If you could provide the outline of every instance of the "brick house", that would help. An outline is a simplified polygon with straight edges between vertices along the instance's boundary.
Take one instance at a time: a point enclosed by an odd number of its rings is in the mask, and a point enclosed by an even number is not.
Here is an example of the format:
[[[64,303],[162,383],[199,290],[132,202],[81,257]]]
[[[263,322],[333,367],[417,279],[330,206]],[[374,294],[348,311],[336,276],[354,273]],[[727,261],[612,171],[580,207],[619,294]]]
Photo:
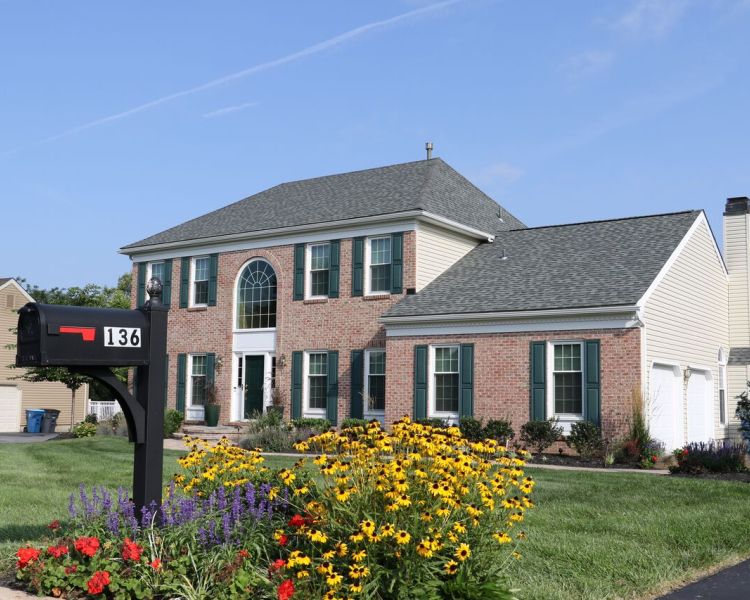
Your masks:
[[[592,420],[613,436],[626,431],[634,391],[642,392],[652,433],[672,448],[688,441],[728,437],[735,431],[733,399],[744,385],[750,361],[750,265],[748,247],[749,199],[729,199],[725,216],[727,264],[721,256],[704,212],[697,211],[544,227],[528,228],[439,158],[282,184],[122,248],[133,259],[134,306],[145,301],[145,282],[154,275],[165,283],[165,301],[170,302],[168,403],[185,412],[188,421],[202,421],[207,384],[213,383],[223,422],[240,421],[275,402],[284,405],[287,416],[326,417],[335,424],[350,416],[381,419],[387,425],[404,415],[455,420],[464,415],[510,419],[516,429],[528,420],[557,417],[566,428],[578,420]]]

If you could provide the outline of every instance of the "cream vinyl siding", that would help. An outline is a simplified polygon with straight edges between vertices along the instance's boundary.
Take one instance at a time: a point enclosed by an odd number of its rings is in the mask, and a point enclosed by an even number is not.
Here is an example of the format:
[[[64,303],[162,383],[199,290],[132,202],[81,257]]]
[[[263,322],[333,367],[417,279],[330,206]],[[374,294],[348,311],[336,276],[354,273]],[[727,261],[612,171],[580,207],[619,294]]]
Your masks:
[[[416,288],[418,292],[479,244],[477,240],[460,234],[420,223],[416,232]]]
[[[57,430],[67,431],[71,422],[71,392],[63,384],[42,382],[34,383],[10,379],[22,373],[22,369],[11,369],[8,365],[15,363],[15,349],[7,349],[6,345],[16,343],[15,335],[8,330],[16,328],[18,320],[17,310],[28,302],[28,298],[12,282],[0,289],[0,385],[11,385],[20,388],[22,395],[20,422],[22,427],[26,425],[25,410],[32,408],[43,409],[47,408],[61,410]],[[83,386],[76,391],[76,409],[75,422],[83,420],[88,392],[88,386]],[[9,296],[13,297],[11,309]]]
[[[749,282],[750,258],[748,254],[750,229],[748,225],[749,216],[744,213],[724,216],[724,252],[729,276],[729,318],[731,325],[730,338],[732,347],[750,347],[750,293]]]
[[[679,364],[681,374],[687,366],[697,370],[710,369],[714,400],[713,412],[715,437],[720,438],[725,436],[720,423],[718,384],[719,380],[718,361],[720,348],[729,349],[728,300],[728,290],[727,279],[705,218],[692,233],[671,267],[645,302],[642,319],[645,325],[646,355],[646,368],[650,374],[652,364],[665,361]],[[685,407],[685,383],[681,381],[683,403]],[[645,398],[651,398],[648,389]]]

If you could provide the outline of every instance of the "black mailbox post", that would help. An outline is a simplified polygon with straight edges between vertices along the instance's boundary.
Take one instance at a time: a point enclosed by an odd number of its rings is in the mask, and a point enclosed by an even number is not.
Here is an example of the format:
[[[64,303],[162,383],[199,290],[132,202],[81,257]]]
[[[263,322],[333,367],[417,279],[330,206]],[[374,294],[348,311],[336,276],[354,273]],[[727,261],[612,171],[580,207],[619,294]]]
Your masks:
[[[163,424],[165,404],[166,346],[168,308],[161,304],[162,283],[157,279],[150,279],[147,288],[149,299],[143,306],[135,310],[89,308],[28,303],[19,310],[16,365],[20,367],[62,366],[99,380],[115,394],[126,417],[130,440],[135,443],[133,485],[133,496],[137,510],[152,503],[162,504]],[[111,367],[136,366],[136,392],[134,397],[112,372]]]

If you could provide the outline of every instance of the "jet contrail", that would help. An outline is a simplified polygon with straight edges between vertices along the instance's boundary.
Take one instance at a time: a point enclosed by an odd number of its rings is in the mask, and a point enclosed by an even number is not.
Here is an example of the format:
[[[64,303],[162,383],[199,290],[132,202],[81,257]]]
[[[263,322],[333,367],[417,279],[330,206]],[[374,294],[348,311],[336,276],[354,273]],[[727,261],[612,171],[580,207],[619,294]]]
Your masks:
[[[373,30],[383,28],[460,2],[463,0],[446,0],[392,17],[363,25],[288,55],[235,72],[188,89],[176,92],[134,107],[130,109],[97,119],[35,142],[29,145],[38,145],[61,139],[104,124],[123,119],[169,102],[179,98],[187,96],[290,63],[342,44]],[[8,156],[29,146],[24,146],[5,152],[1,156]]]

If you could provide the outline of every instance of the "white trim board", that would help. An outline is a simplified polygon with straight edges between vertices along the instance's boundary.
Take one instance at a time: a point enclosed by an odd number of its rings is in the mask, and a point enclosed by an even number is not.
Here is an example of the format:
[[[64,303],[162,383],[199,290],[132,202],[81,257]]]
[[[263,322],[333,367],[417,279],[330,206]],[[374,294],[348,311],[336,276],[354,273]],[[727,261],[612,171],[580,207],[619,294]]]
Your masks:
[[[634,328],[641,327],[642,323],[634,316],[624,316],[596,319],[569,319],[529,320],[487,323],[436,323],[420,325],[415,324],[408,326],[386,326],[386,337],[393,337],[475,334],[531,332],[548,331],[571,331]]]
[[[419,210],[412,210],[397,213],[337,221],[225,235],[129,248],[120,248],[118,252],[140,262],[194,255],[197,251],[201,253],[213,253],[328,240],[332,239],[392,233],[408,230],[415,230],[417,221],[425,222],[479,239],[490,242],[494,241],[494,235],[476,229],[427,211]]]

